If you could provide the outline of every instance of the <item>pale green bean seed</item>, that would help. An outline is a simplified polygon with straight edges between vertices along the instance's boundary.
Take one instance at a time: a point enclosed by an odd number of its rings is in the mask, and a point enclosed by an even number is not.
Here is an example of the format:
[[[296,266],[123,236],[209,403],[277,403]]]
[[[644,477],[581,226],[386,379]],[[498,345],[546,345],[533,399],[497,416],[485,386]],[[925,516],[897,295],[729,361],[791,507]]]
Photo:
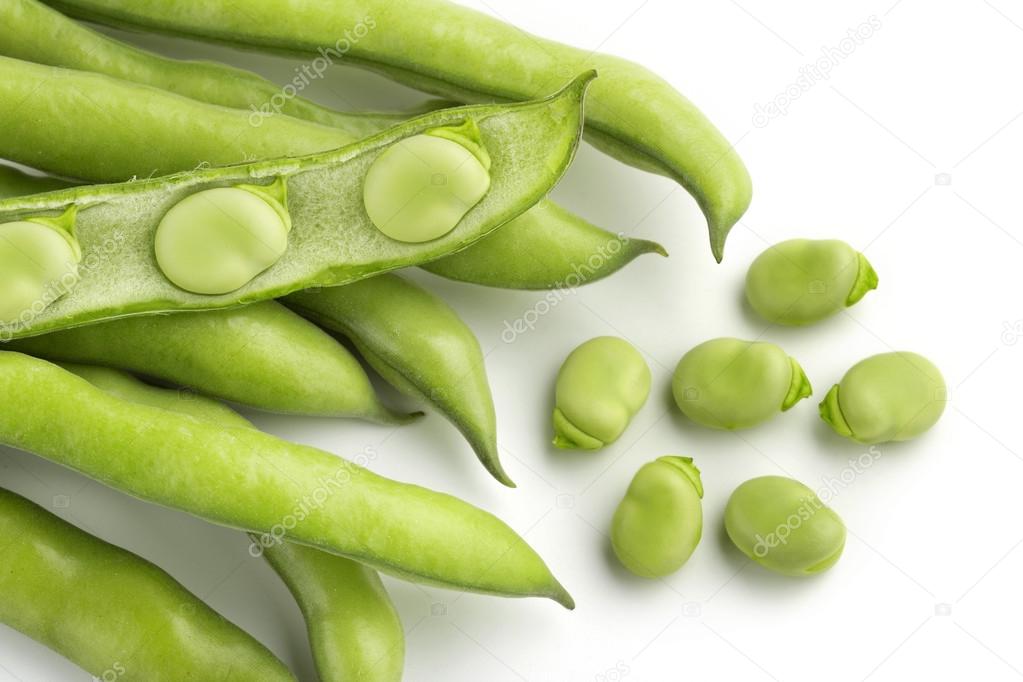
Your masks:
[[[854,365],[837,384],[833,386],[819,406],[821,418],[839,434],[864,444],[873,444],[891,441],[903,441],[915,438],[932,427],[941,417],[947,401],[947,390],[941,371],[926,358],[911,352],[892,352],[871,356]]]
[[[867,292],[876,288],[878,283],[877,274],[865,257],[841,240],[792,239],[772,246],[758,256],[748,270],[745,287],[746,296],[752,308],[763,318],[774,323],[795,326],[809,324],[830,316],[858,302]]]
[[[650,392],[651,374],[646,361],[633,346],[621,338],[607,336],[590,339],[571,352],[560,369],[556,384],[555,410],[553,416],[555,435],[553,443],[559,448],[595,450],[615,441],[624,431],[634,416],[644,404]]]
[[[702,505],[703,488],[699,471],[690,457],[662,456],[640,468],[629,485],[626,495],[616,510],[612,520],[611,541],[615,553],[624,566],[638,576],[651,578],[665,576],[676,571],[689,559],[701,539],[703,522]]]
[[[172,207],[159,222],[155,237],[156,259],[162,272],[170,281],[183,290],[200,294],[224,294],[238,289],[275,263],[286,251],[291,222],[286,206],[286,194],[284,178],[267,187],[242,185],[204,190],[187,197]]]
[[[0,322],[11,323],[39,312],[73,287],[77,280],[78,263],[81,259],[81,250],[74,233],[74,209],[57,218],[36,217],[0,224]]]
[[[437,128],[402,140],[385,150],[373,163],[367,173],[363,190],[364,205],[372,222],[382,233],[398,241],[415,243],[433,240],[451,231],[468,211],[480,201],[490,187],[490,158],[480,142],[478,126],[470,118],[462,126]]]
[[[845,545],[846,529],[839,516],[824,504],[812,490],[798,481],[780,476],[765,476],[749,480],[738,486],[729,499],[725,511],[725,526],[727,534],[738,549],[763,567],[782,574],[794,576],[809,576],[825,571],[839,560]]]
[[[811,394],[812,388],[800,365],[776,345],[765,342],[752,342],[731,338],[718,338],[703,343],[693,348],[682,357],[674,373],[672,388],[675,401],[681,411],[694,422],[713,428],[734,430],[752,427],[792,407],[795,403]]]

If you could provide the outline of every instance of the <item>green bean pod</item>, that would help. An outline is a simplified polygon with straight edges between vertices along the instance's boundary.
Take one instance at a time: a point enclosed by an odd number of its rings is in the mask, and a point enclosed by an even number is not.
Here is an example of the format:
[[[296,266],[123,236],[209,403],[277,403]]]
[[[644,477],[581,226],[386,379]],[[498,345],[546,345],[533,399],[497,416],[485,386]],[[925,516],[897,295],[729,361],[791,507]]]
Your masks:
[[[315,549],[284,542],[261,547],[258,537],[252,537],[254,545],[285,582],[300,606],[305,620],[320,682],[397,682],[401,679],[404,660],[404,632],[396,611],[379,578],[373,570],[350,560]],[[152,387],[118,370],[84,365],[61,365],[95,386],[123,400],[182,413],[230,427],[251,428],[248,421],[228,407],[208,398],[184,395],[177,391]]]
[[[86,266],[70,291],[41,311],[29,310],[19,324],[0,330],[9,339],[132,314],[220,308],[281,296],[307,287],[342,284],[385,271],[425,262],[467,246],[531,207],[550,189],[571,162],[580,132],[582,99],[592,74],[586,74],[554,97],[528,104],[459,108],[427,114],[356,144],[324,154],[195,171],[147,181],[74,189],[0,202],[0,223],[77,208],[76,228]],[[169,282],[152,257],[154,239],[168,210],[197,192],[238,185],[267,187],[286,180],[291,229],[286,250],[276,263],[234,292],[216,295],[189,293]],[[473,120],[492,159],[488,192],[447,235],[424,243],[406,243],[387,238],[371,221],[362,204],[363,182],[369,167],[387,150],[425,132],[463,124]],[[13,62],[20,79],[33,74],[58,88],[66,79],[111,80],[95,74],[65,71],[0,58],[0,71]],[[20,109],[16,119],[26,121],[50,111],[50,99],[39,92],[39,81],[21,80],[14,91],[35,93]],[[71,144],[67,154],[78,157],[82,151]]]
[[[65,181],[48,175],[32,175],[10,166],[0,164],[0,199],[34,194],[64,189],[74,185],[69,181]]]
[[[26,146],[9,138],[0,139],[0,155],[15,159],[30,153],[36,161],[22,160],[26,164],[93,181],[120,181],[128,177],[187,170],[203,164],[224,165],[264,157],[294,156],[327,150],[350,143],[399,122],[394,114],[352,114],[330,110],[297,96],[283,97],[281,87],[249,72],[217,64],[171,60],[125,44],[91,30],[32,0],[11,0],[0,5],[0,22],[10,29],[0,36],[0,54],[30,61],[108,75],[119,80],[105,84],[111,91],[86,83],[66,82],[64,89],[53,89],[45,82],[35,84],[50,99],[52,120],[35,120],[53,130],[67,129],[77,149],[96,147],[82,157],[68,157],[63,137],[45,136]],[[437,275],[503,288],[550,288],[581,284],[613,273],[642,253],[663,252],[661,245],[635,239],[618,249],[615,236],[545,200],[501,229],[502,240],[491,243],[484,239],[470,246],[449,266],[441,258],[430,267]],[[89,89],[86,105],[117,112],[127,120],[105,130],[75,134],[73,127],[93,124],[80,118],[82,98],[73,94],[79,87]],[[129,87],[121,79],[189,97],[191,102]],[[220,107],[195,107],[195,100],[240,110],[231,113]],[[509,252],[532,254],[530,261],[506,258]],[[137,139],[136,130],[144,130],[145,141]],[[187,134],[181,135],[183,120],[188,122]]]
[[[364,358],[390,383],[407,394],[437,407],[464,435],[485,467],[497,480],[511,487],[515,486],[500,463],[496,433],[496,417],[482,352],[474,334],[444,301],[405,279],[388,274],[344,286],[295,293],[282,300],[286,305],[323,327],[342,334],[350,339]]]
[[[342,129],[357,139],[377,133],[415,115],[437,107],[435,102],[410,112],[343,112],[318,105],[306,98],[282,96],[280,86],[249,71],[210,61],[172,59],[143,50],[101,34],[82,24],[70,20],[54,10],[34,0],[9,0],[0,7],[0,22],[10,29],[0,36],[0,54],[17,59],[53,66],[106,73],[112,77],[150,85],[211,104],[254,111],[252,119],[257,125],[277,113]],[[322,71],[314,76],[307,72],[299,83],[304,87],[311,77],[323,77]]]
[[[229,428],[162,409],[125,402],[50,363],[13,352],[0,352],[0,443],[37,454],[142,499],[191,513],[212,522],[261,534],[268,544],[285,538],[355,560],[407,580],[496,595],[548,597],[570,608],[573,600],[527,543],[498,518],[451,496],[383,478],[355,464],[315,448],[289,443],[249,428]]]
[[[272,300],[241,307],[223,310],[130,317],[2,343],[0,349],[14,350],[50,360],[84,363],[120,368],[192,389],[201,393],[266,411],[317,416],[357,417],[384,423],[406,422],[408,416],[395,413],[380,402],[361,363],[342,345],[311,323]]]
[[[456,100],[471,102],[529,99],[572,76],[565,69],[593,68],[602,73],[587,113],[586,135],[595,146],[627,163],[674,178],[694,196],[707,218],[713,255],[720,261],[727,233],[745,211],[751,199],[751,179],[733,147],[691,102],[651,71],[627,60],[571,47],[534,36],[494,18],[444,0],[420,0],[400,3],[384,0],[324,4],[315,0],[248,0],[242,13],[231,2],[196,0],[168,3],[162,0],[46,0],[49,4],[81,18],[116,25],[148,29],[316,58],[344,41],[344,62],[369,68],[410,86]]]
[[[263,547],[263,555],[289,588],[298,603],[306,622],[311,647],[320,682],[400,682],[403,674],[405,641],[403,628],[397,613],[377,573],[368,567],[312,548],[286,542]]]
[[[295,679],[285,666],[259,642],[222,616],[155,565],[130,552],[103,541],[62,520],[16,494],[0,489],[0,553],[3,557],[3,568],[0,572],[0,621],[53,649],[100,679],[153,682],[177,682],[184,680],[272,682]]]
[[[820,416],[836,433],[864,444],[911,440],[933,427],[943,414],[947,401],[947,388],[940,370],[928,359],[916,353],[902,351],[878,354],[862,360],[848,370],[839,383],[833,386],[819,406]]]

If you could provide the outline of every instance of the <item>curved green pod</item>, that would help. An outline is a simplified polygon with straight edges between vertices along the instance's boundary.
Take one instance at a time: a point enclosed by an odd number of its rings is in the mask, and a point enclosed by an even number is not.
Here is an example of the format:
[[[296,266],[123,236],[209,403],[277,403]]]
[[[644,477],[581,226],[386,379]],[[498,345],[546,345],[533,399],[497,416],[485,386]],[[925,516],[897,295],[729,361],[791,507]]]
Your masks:
[[[690,457],[663,456],[642,466],[629,484],[626,494],[614,513],[611,526],[611,541],[614,552],[623,565],[633,573],[641,577],[651,578],[667,576],[681,568],[694,552],[702,537],[703,519],[702,505],[703,487],[699,471]]]
[[[640,353],[630,343],[618,337],[604,336],[591,339],[579,345],[569,354],[559,370],[555,386],[555,407],[552,419],[555,435],[552,443],[558,448],[593,450],[599,449],[617,440],[646,401],[650,391],[651,377],[650,369]]]
[[[163,409],[122,401],[53,364],[18,353],[0,351],[0,443],[34,453],[82,473],[102,483],[151,502],[186,511],[214,523],[258,533],[267,545],[286,539],[350,558],[403,579],[462,590],[505,596],[550,598],[570,609],[574,601],[527,542],[496,517],[455,497],[383,478],[351,462],[311,447],[293,444],[248,428],[230,428]]]
[[[474,334],[444,301],[407,280],[389,273],[344,286],[299,292],[284,298],[283,303],[323,327],[342,334],[350,339],[364,358],[390,383],[407,394],[435,406],[460,430],[472,446],[482,464],[496,479],[508,486],[515,487],[500,463],[496,432],[496,417],[482,352]]]
[[[323,107],[303,97],[286,95],[281,86],[246,70],[211,61],[171,59],[136,47],[104,35],[67,17],[35,0],[6,0],[0,6],[0,23],[8,28],[0,37],[0,54],[17,59],[51,66],[104,73],[115,78],[149,85],[210,104],[246,110],[254,128],[278,113],[341,129],[356,139],[372,135],[418,114],[438,107],[436,102],[409,112],[346,112]],[[299,73],[286,87],[301,91],[313,80],[324,76],[324,67],[317,63]]]
[[[610,233],[583,220],[550,201],[542,201],[514,221],[514,225],[507,226],[462,251],[419,266],[432,273],[450,279],[493,287],[530,290],[569,289],[601,279],[616,272],[640,255],[652,253],[667,257],[665,249],[659,243]],[[522,254],[512,258],[507,254]]]
[[[3,569],[0,573],[0,621],[55,650],[97,678],[157,682],[178,682],[186,678],[214,682],[266,682],[295,680],[285,666],[264,646],[216,612],[157,566],[130,552],[103,541],[66,522],[16,494],[0,489],[0,553],[3,557]]]
[[[773,245],[760,254],[752,263],[747,273],[745,284],[746,297],[752,308],[768,322],[793,326],[806,325],[826,318],[856,303],[878,285],[878,276],[864,255],[841,240],[792,239]]]
[[[396,3],[386,0],[324,4],[315,0],[248,0],[242,13],[229,1],[192,0],[169,3],[158,0],[46,0],[49,4],[84,19],[314,57],[343,40],[345,63],[366,67],[413,87],[456,100],[473,102],[527,99],[569,78],[564,67],[597,69],[601,74],[587,117],[586,135],[598,148],[634,166],[671,177],[684,186],[696,199],[707,218],[713,255],[720,261],[727,233],[748,207],[752,193],[749,175],[731,144],[691,102],[652,72],[633,62],[532,36],[497,19],[444,0],[424,0]]]
[[[298,603],[306,622],[311,648],[320,682],[400,682],[403,676],[405,640],[403,628],[396,610],[377,573],[368,567],[312,548],[286,542],[264,547],[263,555],[289,588]]]
[[[832,567],[839,559],[845,546],[846,530],[841,518],[820,500],[813,490],[796,480],[779,476],[764,476],[749,480],[737,487],[728,500],[725,511],[725,528],[728,536],[740,551],[748,557],[767,569],[789,576],[808,576],[818,574]]]
[[[380,402],[362,365],[346,348],[317,327],[276,302],[268,301],[224,310],[129,317],[2,343],[0,349],[12,350],[51,360],[110,366],[149,376],[208,395],[270,412],[318,416],[357,417],[384,423],[404,422],[409,417],[395,413]]]
[[[86,267],[74,289],[39,314],[0,330],[4,338],[14,338],[134,314],[220,308],[276,297],[304,288],[345,284],[377,273],[429,261],[467,246],[531,207],[551,188],[571,162],[580,134],[582,97],[593,74],[586,74],[552,98],[527,104],[487,106],[445,110],[420,117],[359,143],[319,155],[257,162],[245,165],[201,170],[146,181],[72,189],[0,202],[0,222],[77,207],[76,225]],[[184,292],[165,279],[151,256],[154,231],[167,210],[188,196],[202,190],[233,185],[269,185],[282,177],[286,180],[292,226],[288,249],[277,263],[231,294],[203,295]],[[369,166],[384,150],[410,136],[441,127],[461,124],[470,119],[476,123],[492,160],[490,190],[453,231],[428,243],[412,244],[390,240],[371,223],[362,206],[362,185]],[[44,77],[58,82],[65,78],[105,78],[94,74],[69,72],[28,64],[22,75],[41,68]],[[26,120],[48,109],[49,98],[41,96],[28,99],[17,119]]]
[[[10,30],[0,37],[0,54],[41,63],[113,76],[115,80],[94,82],[66,79],[59,88],[46,81],[34,83],[40,94],[49,98],[51,109],[36,122],[68,135],[42,136],[25,146],[12,138],[0,138],[0,156],[35,155],[23,163],[91,181],[114,181],[192,169],[202,164],[223,165],[265,157],[293,156],[323,151],[351,143],[399,122],[393,114],[349,114],[325,109],[298,96],[283,97],[286,90],[251,73],[215,64],[171,60],[130,46],[86,28],[34,0],[13,0],[0,6],[0,17]],[[639,240],[609,256],[615,236],[544,200],[503,228],[501,242],[490,244],[484,239],[470,246],[449,269],[439,260],[434,272],[450,277],[505,288],[547,288],[584,283],[614,272],[642,253],[663,251],[659,245]],[[83,105],[114,109],[137,124],[92,130],[93,123],[78,116]],[[534,255],[530,262],[517,268],[508,267],[507,250]],[[0,89],[7,78],[18,84],[12,72],[17,63],[0,64]],[[271,117],[262,110],[270,103],[274,112],[280,99],[287,102]],[[126,81],[159,88],[164,92],[136,88]],[[66,143],[84,151],[82,155],[67,154]],[[40,35],[65,36],[65,41],[36,39]],[[80,88],[90,92],[85,103],[76,93]],[[599,272],[590,272],[592,259],[599,259]],[[138,141],[135,129],[144,129],[145,143]],[[198,101],[222,106],[196,106]],[[185,103],[171,92],[190,98]],[[36,129],[21,133],[34,136]],[[473,259],[484,265],[472,267]]]
[[[76,184],[53,176],[29,174],[11,166],[0,164],[0,200],[11,197],[22,196],[68,188]]]
[[[861,443],[870,444],[913,439],[933,427],[943,414],[947,401],[947,388],[941,372],[930,360],[916,353],[901,351],[870,356],[855,365],[829,391],[819,408],[821,418],[839,434]]]
[[[699,344],[686,353],[678,363],[672,379],[673,397],[680,410],[694,422],[713,428],[731,430],[749,428],[789,409],[812,393],[812,387],[798,362],[776,345],[768,342],[752,342],[731,338],[717,338]]]
[[[300,606],[305,620],[320,682],[397,682],[401,679],[404,661],[404,632],[397,613],[378,576],[372,569],[347,559],[308,547],[282,542],[264,547],[254,544],[284,581]],[[239,414],[216,401],[200,396],[183,396],[180,392],[150,386],[120,371],[102,367],[63,364],[64,368],[87,380],[91,384],[123,400],[182,413],[228,427],[251,428],[251,424]]]

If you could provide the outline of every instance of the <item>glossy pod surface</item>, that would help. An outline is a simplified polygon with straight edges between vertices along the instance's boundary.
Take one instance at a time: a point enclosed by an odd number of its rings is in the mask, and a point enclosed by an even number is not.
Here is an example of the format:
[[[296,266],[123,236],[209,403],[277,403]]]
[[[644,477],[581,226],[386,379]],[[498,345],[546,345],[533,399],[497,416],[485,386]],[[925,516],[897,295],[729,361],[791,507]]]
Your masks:
[[[688,351],[681,359],[673,375],[672,389],[675,402],[684,414],[697,423],[714,428],[732,430],[752,427],[788,409],[811,394],[811,386],[798,363],[777,346],[766,342],[752,342],[731,338],[718,338],[703,343]]]
[[[615,553],[624,566],[638,576],[650,578],[666,576],[676,571],[688,560],[700,541],[703,523],[702,504],[703,488],[699,472],[690,457],[664,456],[642,466],[632,480],[624,497],[614,513],[611,529],[611,542]]]
[[[283,579],[303,612],[320,682],[400,682],[404,661],[404,632],[396,611],[378,576],[372,569],[347,559],[316,549],[284,542],[261,545],[258,537],[253,537],[253,545]],[[95,386],[123,400],[182,413],[228,427],[251,428],[251,424],[240,415],[224,405],[203,396],[187,396],[177,391],[149,386],[119,370],[85,365],[61,365]],[[204,678],[217,674],[215,669]]]
[[[571,607],[572,599],[533,550],[501,520],[452,496],[382,478],[355,464],[314,448],[293,444],[248,428],[228,428],[174,412],[119,400],[53,364],[14,352],[0,352],[0,442],[47,458],[142,499],[191,513],[212,522],[258,533],[269,542],[289,539],[353,559],[405,579],[494,595],[547,597]]]
[[[392,274],[386,274],[344,286],[295,293],[283,299],[284,304],[325,328],[343,334],[351,340],[365,359],[390,383],[403,392],[436,407],[460,430],[472,446],[480,461],[495,478],[506,485],[515,486],[501,465],[497,445],[496,416],[482,351],[474,334],[444,301],[406,279]]]
[[[830,316],[856,303],[869,291],[877,287],[878,277],[866,258],[844,242],[837,240],[793,239],[773,245],[758,256],[748,270],[745,285],[746,297],[753,309],[766,320],[774,323],[794,326],[810,324]]]
[[[255,159],[308,154],[343,146],[397,124],[413,115],[337,112],[300,97],[282,98],[280,86],[249,72],[214,63],[173,60],[133,47],[98,33],[33,0],[13,0],[0,6],[0,21],[11,29],[0,36],[0,55],[114,77],[100,81],[67,77],[56,83],[36,80],[33,93],[48,100],[49,106],[38,112],[34,127],[0,139],[0,155],[58,173],[95,181],[114,181],[192,169],[204,164],[223,165]],[[453,279],[506,288],[549,288],[573,286],[611,274],[642,253],[663,252],[661,245],[636,239],[618,249],[619,238],[544,199],[500,230],[466,248],[451,265],[445,257],[432,262],[430,270]],[[117,111],[134,125],[94,128],[94,121],[81,117],[80,89],[89,91],[88,105]],[[6,62],[0,72],[16,88],[20,88],[16,62]],[[506,258],[508,252],[532,254],[529,260]],[[145,136],[145,145],[135,143],[139,134]],[[41,127],[55,134],[37,135]],[[501,235],[500,242],[490,243],[489,238]],[[58,37],[39,41],[38,35]],[[21,141],[31,135],[30,145]]]
[[[217,613],[161,569],[136,555],[103,541],[71,525],[16,494],[0,489],[0,553],[3,557],[3,568],[0,572],[0,621],[50,647],[99,679],[106,678],[138,682],[178,682],[189,679],[217,682],[275,682],[295,679],[282,663],[257,641]]]
[[[349,416],[390,423],[405,419],[381,404],[362,365],[346,348],[317,327],[273,300],[242,307],[216,311],[191,312],[124,318],[0,344],[0,350],[14,350],[52,360],[117,367],[192,389],[201,393],[267,411],[317,416]]]
[[[844,548],[846,533],[844,524],[835,512],[824,505],[812,490],[796,480],[778,476],[765,476],[745,481],[732,494],[725,508],[725,527],[728,535],[737,548],[760,565],[773,571],[792,576],[807,576],[826,571],[838,561]]]
[[[49,4],[82,18],[312,56],[337,42],[346,31],[362,27],[364,36],[349,43],[346,59],[422,90],[463,101],[499,101],[530,98],[571,78],[566,68],[594,68],[603,76],[594,89],[593,105],[587,110],[586,136],[599,148],[632,165],[671,177],[689,190],[707,217],[713,254],[720,261],[727,233],[748,207],[752,193],[749,175],[731,144],[693,104],[662,79],[640,65],[619,58],[575,48],[530,35],[499,20],[444,0],[405,2],[381,0],[324,5],[316,0],[248,0],[244,14],[227,1],[193,0],[169,3],[158,0],[50,0]]]
[[[0,202],[0,223],[45,211],[61,211],[77,206],[77,231],[85,259],[92,263],[71,291],[17,328],[3,330],[7,339],[131,314],[191,309],[212,309],[276,297],[311,286],[344,284],[377,273],[430,260],[472,243],[531,207],[550,189],[571,162],[580,131],[582,98],[592,74],[578,78],[569,88],[547,100],[519,105],[472,107],[432,113],[395,127],[366,141],[319,155],[195,171],[153,180],[69,190]],[[288,249],[275,265],[232,294],[209,296],[187,293],[166,280],[151,259],[153,234],[164,213],[187,196],[212,187],[241,184],[269,185],[282,177],[286,179],[292,224]],[[451,233],[427,243],[411,244],[391,240],[372,225],[362,205],[362,188],[367,169],[385,149],[405,138],[446,125],[458,125],[474,119],[492,159],[490,190]],[[43,71],[35,75],[56,85],[64,78],[105,78],[94,74],[71,74],[47,67],[18,68],[22,77],[36,68]],[[43,96],[29,106],[45,111],[49,103]],[[30,119],[34,113],[28,110],[19,119]],[[11,60],[0,59],[0,70]]]
[[[893,352],[875,355],[860,361],[849,370],[838,384],[834,385],[820,405],[820,417],[839,434],[865,444],[910,440],[925,432],[937,423],[944,411],[947,400],[947,389],[941,372],[932,362],[920,355],[910,352]]]
[[[624,339],[607,336],[592,339],[580,345],[569,354],[558,373],[555,389],[555,406],[553,421],[555,434],[554,443],[558,448],[595,450],[617,440],[647,399],[650,390],[651,374],[647,363],[636,349]]]

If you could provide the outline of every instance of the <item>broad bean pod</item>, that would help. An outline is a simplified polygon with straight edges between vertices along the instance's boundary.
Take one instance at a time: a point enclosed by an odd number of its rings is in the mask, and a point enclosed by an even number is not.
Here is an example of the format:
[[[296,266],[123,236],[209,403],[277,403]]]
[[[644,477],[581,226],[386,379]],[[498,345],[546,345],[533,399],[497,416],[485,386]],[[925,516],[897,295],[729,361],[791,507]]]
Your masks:
[[[693,195],[707,218],[713,255],[720,262],[727,233],[745,211],[751,199],[751,179],[732,145],[691,102],[651,71],[625,59],[579,49],[531,35],[497,19],[444,0],[338,2],[327,4],[314,0],[248,0],[242,13],[225,0],[186,0],[170,3],[160,0],[46,0],[48,4],[80,18],[111,24],[200,38],[310,57],[323,57],[322,49],[345,42],[344,61],[370,69],[427,92],[466,102],[526,100],[572,77],[565,69],[593,68],[601,72],[587,116],[586,135],[595,146],[627,163],[675,179]],[[346,31],[359,31],[358,39],[345,39]]]
[[[129,317],[2,343],[0,349],[12,350],[51,360],[100,365],[128,370],[212,396],[267,411],[318,416],[348,416],[386,423],[406,421],[409,417],[395,413],[380,402],[361,363],[342,345],[308,321],[273,300],[222,310]]]
[[[249,428],[230,428],[182,414],[121,400],[51,363],[14,352],[0,352],[0,443],[36,454],[76,470],[104,484],[152,502],[191,513],[211,522],[260,534],[266,545],[285,539],[347,557],[403,579],[495,595],[548,597],[571,609],[574,602],[540,558],[514,531],[494,516],[451,496],[383,478],[353,463],[311,447],[289,443]]]
[[[344,286],[295,293],[281,300],[284,304],[323,327],[347,336],[371,366],[399,390],[435,406],[462,432],[487,470],[504,485],[515,486],[500,463],[496,433],[496,416],[481,349],[473,333],[445,302],[409,281],[388,273]]]
[[[259,536],[252,536],[254,545],[284,581],[300,606],[305,620],[320,682],[397,682],[401,680],[404,661],[404,632],[395,608],[375,571],[353,561],[316,549],[285,542],[261,546]],[[123,400],[182,413],[228,427],[252,427],[245,418],[217,401],[200,396],[184,396],[178,391],[150,386],[123,372],[103,367],[64,364],[64,368],[85,379],[95,386]]]
[[[263,157],[293,156],[327,150],[351,143],[399,122],[395,114],[352,114],[326,109],[301,97],[281,98],[281,87],[249,72],[213,63],[172,60],[135,48],[86,28],[34,0],[13,0],[0,6],[0,20],[10,28],[0,38],[0,54],[49,65],[94,72],[156,88],[221,107],[195,107],[176,98],[108,83],[111,92],[87,83],[64,82],[64,88],[55,91],[45,82],[36,85],[51,99],[53,121],[36,120],[52,130],[93,125],[76,117],[83,102],[71,92],[76,86],[90,89],[87,104],[118,112],[132,123],[78,136],[69,130],[75,148],[87,152],[92,144],[97,146],[96,154],[68,155],[62,136],[44,136],[31,146],[0,139],[0,156],[15,158],[33,152],[36,160],[22,162],[63,174],[95,181],[113,181],[191,169],[201,164],[225,165]],[[479,240],[450,263],[446,257],[429,264],[431,272],[453,279],[504,288],[529,289],[575,286],[610,275],[643,253],[665,253],[659,244],[639,239],[627,240],[601,229],[545,199],[504,227],[499,241]],[[529,261],[507,258],[509,252],[531,254]],[[132,133],[145,128],[145,144],[139,144]],[[182,121],[189,121],[187,135],[180,135]],[[125,142],[110,141],[116,135]],[[222,106],[240,110],[230,113]]]
[[[215,611],[157,566],[134,554],[91,535],[16,494],[0,488],[0,553],[3,557],[3,569],[0,573],[0,621],[55,650],[100,680],[115,675],[118,680],[142,682],[178,682],[184,679],[208,680],[212,682],[272,682],[296,679],[268,649]]]
[[[391,269],[425,262],[466,246],[530,208],[550,189],[570,163],[580,134],[582,98],[592,74],[586,74],[552,98],[527,104],[451,109],[424,115],[363,142],[320,155],[256,162],[248,165],[201,170],[158,179],[109,186],[77,188],[0,202],[0,222],[77,207],[77,235],[83,246],[83,261],[93,260],[70,292],[5,332],[8,339],[132,314],[224,307],[276,297],[307,287],[343,284]],[[151,255],[154,235],[164,214],[172,206],[197,191],[243,183],[256,184],[287,178],[291,224],[289,247],[277,263],[238,290],[224,295],[195,295],[173,286],[156,267]],[[384,236],[369,220],[362,205],[362,183],[369,166],[390,146],[437,127],[462,124],[471,118],[477,125],[493,161],[489,191],[449,234],[423,244],[397,242]],[[19,63],[18,73],[25,77],[32,73],[57,85],[66,78],[108,79],[102,76]],[[50,108],[47,96],[27,99],[18,118],[27,119]],[[14,89],[24,92],[39,87],[26,80]],[[0,71],[13,60],[0,57]],[[124,286],[130,272],[131,286]]]

